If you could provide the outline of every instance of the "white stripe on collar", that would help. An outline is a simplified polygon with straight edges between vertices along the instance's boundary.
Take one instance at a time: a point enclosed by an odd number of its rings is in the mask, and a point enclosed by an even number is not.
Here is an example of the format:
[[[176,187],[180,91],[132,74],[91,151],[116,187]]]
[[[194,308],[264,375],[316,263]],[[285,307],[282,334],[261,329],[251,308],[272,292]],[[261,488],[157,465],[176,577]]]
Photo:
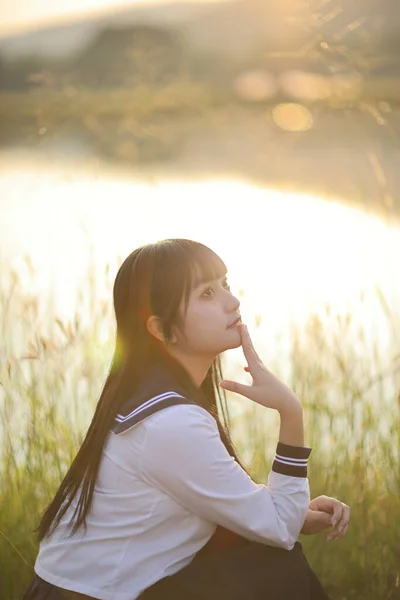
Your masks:
[[[131,419],[145,410],[147,410],[149,407],[162,402],[167,399],[172,398],[184,398],[184,396],[173,391],[169,391],[154,397],[145,402],[125,416],[118,414],[116,415],[115,420],[120,423],[123,423],[128,420]]]

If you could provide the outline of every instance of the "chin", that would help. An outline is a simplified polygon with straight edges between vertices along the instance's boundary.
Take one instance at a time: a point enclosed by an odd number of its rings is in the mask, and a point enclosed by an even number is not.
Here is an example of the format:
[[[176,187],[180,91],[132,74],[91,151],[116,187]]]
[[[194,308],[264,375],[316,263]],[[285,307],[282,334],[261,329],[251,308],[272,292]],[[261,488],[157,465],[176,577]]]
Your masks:
[[[237,340],[226,341],[225,347],[222,351],[233,349],[237,348],[241,346],[241,339],[239,334]]]
[[[234,343],[229,347],[233,349],[236,348],[237,348],[241,346],[241,340],[239,337],[239,340],[235,343]]]

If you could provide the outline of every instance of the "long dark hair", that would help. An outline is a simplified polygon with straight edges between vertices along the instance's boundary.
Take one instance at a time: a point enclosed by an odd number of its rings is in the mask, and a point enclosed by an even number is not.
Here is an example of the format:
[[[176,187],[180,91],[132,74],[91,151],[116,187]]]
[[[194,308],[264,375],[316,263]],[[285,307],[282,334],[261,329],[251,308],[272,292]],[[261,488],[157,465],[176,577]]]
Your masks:
[[[133,395],[147,369],[161,360],[187,392],[190,397],[204,407],[216,418],[221,438],[229,453],[240,463],[229,435],[229,415],[224,391],[218,386],[222,377],[220,356],[216,357],[200,388],[196,386],[184,367],[165,350],[165,345],[148,332],[146,325],[149,316],[156,315],[161,319],[165,340],[170,340],[172,325],[181,325],[180,305],[183,300],[187,309],[190,291],[201,282],[221,278],[226,272],[226,267],[222,260],[209,248],[200,243],[184,239],[169,239],[137,248],[124,261],[120,267],[114,283],[113,296],[117,328],[115,350],[111,365],[92,420],[82,444],[52,501],[46,509],[36,530],[40,541],[55,529],[77,495],[78,500],[69,524],[71,536],[82,526],[86,528],[86,516],[90,510],[104,444],[115,417],[124,402]]]

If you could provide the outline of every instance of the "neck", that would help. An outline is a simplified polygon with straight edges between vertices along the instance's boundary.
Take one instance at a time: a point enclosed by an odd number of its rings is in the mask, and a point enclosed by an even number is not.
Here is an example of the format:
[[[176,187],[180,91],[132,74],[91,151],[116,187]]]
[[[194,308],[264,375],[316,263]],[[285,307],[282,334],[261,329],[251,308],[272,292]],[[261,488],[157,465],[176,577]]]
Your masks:
[[[179,352],[176,348],[170,347],[168,350],[169,354],[179,361],[189,374],[198,388],[201,386],[216,356],[202,355],[190,355]]]

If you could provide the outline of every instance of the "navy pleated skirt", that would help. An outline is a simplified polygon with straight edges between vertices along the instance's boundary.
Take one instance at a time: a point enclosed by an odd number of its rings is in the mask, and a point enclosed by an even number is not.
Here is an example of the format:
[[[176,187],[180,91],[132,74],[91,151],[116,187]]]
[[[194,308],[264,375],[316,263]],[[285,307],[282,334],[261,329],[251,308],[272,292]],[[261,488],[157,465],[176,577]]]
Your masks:
[[[329,597],[315,573],[311,569],[303,552],[301,543],[297,542],[292,550],[288,551],[248,541],[243,544],[204,556],[199,555],[186,567],[179,572],[158,582],[142,593],[139,600],[313,600],[329,600]]]
[[[190,564],[172,576],[162,579],[140,594],[140,600],[329,600],[329,597],[315,573],[311,569],[303,552],[301,543],[297,541],[291,552],[281,549],[245,540],[241,543],[212,553],[199,552]],[[36,576],[22,600],[81,600],[89,597],[64,591],[45,582]]]

